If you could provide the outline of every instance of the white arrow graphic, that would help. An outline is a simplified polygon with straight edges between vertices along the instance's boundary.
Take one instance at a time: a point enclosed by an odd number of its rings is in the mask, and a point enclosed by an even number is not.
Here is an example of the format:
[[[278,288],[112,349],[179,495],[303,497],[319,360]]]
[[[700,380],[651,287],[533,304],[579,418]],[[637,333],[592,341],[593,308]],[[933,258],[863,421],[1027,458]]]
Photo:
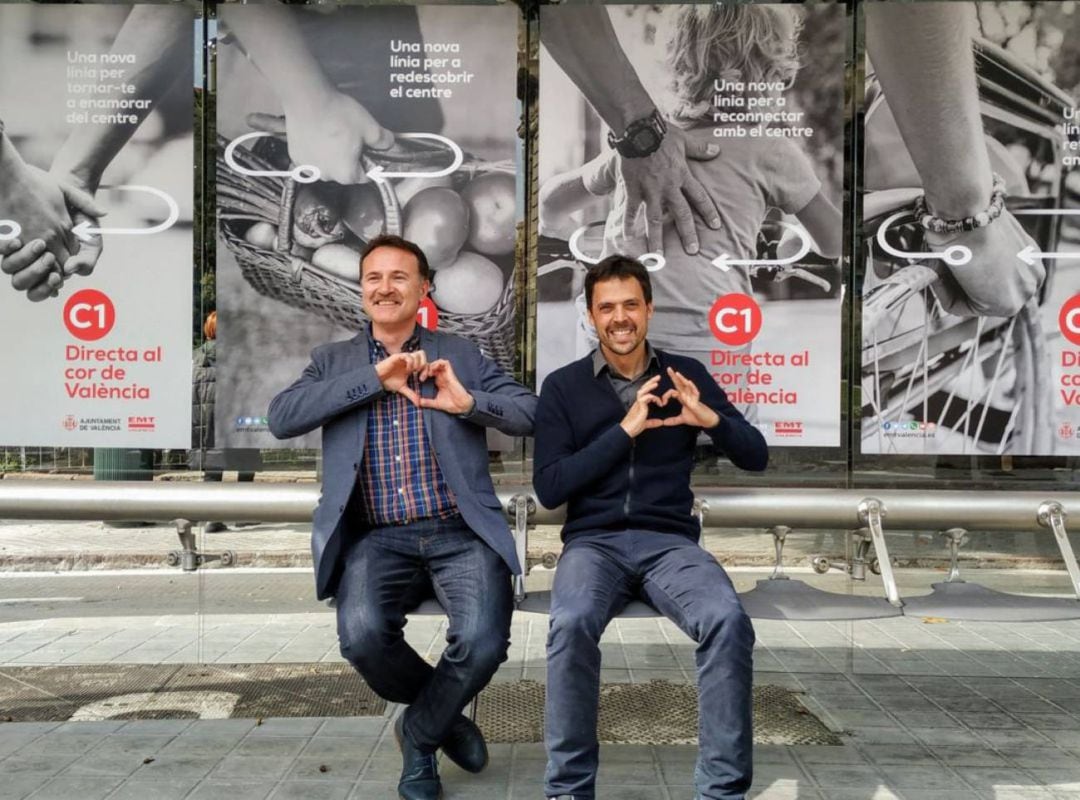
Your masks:
[[[585,225],[573,232],[568,241],[568,246],[573,256],[579,261],[586,264],[598,264],[599,260],[585,255],[580,249],[579,244],[581,238],[592,225]]]
[[[381,166],[377,165],[367,172],[367,177],[374,181],[381,181],[386,179],[411,177],[422,178],[432,178],[446,176],[457,170],[463,162],[464,155],[460,147],[447,137],[429,133],[397,133],[395,137],[406,139],[427,139],[441,142],[449,147],[454,154],[454,158],[450,165],[437,171],[429,172],[397,172],[387,171]]]
[[[889,245],[885,237],[888,230],[895,221],[909,214],[907,212],[901,212],[888,217],[877,230],[877,241],[882,250],[894,256],[924,260],[940,259],[952,266],[958,266],[966,264],[972,259],[972,253],[970,249],[962,245],[954,245],[940,253],[934,252],[912,252],[902,251]]]
[[[593,265],[599,263],[599,259],[586,256],[580,248],[579,243],[581,238],[592,225],[590,224],[581,227],[574,231],[568,241],[568,246],[575,259],[583,263]],[[642,255],[637,258],[646,268],[650,272],[655,272],[663,269],[666,264],[666,258],[661,253],[650,252]]]
[[[1064,260],[1080,258],[1080,253],[1074,252],[1067,253],[1063,252],[1039,252],[1035,245],[1029,245],[1017,253],[1017,257],[1030,266],[1034,265],[1036,259],[1045,259]],[[1035,216],[1053,216],[1062,215],[1067,216],[1080,215],[1080,209],[1023,209],[1012,212],[1016,215]]]
[[[1029,245],[1016,254],[1018,258],[1030,266],[1035,264],[1036,259],[1048,259],[1059,260],[1080,259],[1080,252],[1039,252],[1035,245]]]
[[[321,172],[317,167],[310,165],[299,165],[291,170],[280,171],[272,170],[254,170],[243,167],[235,161],[235,150],[240,144],[255,139],[275,135],[267,132],[258,131],[243,135],[231,141],[226,148],[224,156],[226,163],[233,171],[243,175],[259,177],[292,177],[297,183],[313,183],[321,178]]]
[[[662,254],[649,252],[637,258],[646,268],[650,272],[655,272],[663,269],[666,264],[666,260]]]
[[[180,211],[176,201],[168,194],[154,187],[138,185],[122,185],[110,188],[125,191],[140,191],[150,193],[164,200],[170,210],[166,219],[162,222],[149,228],[104,228],[94,227],[89,220],[85,220],[74,227],[71,232],[84,242],[90,242],[94,235],[112,234],[119,235],[148,235],[162,232],[172,227],[179,220]]]
[[[779,224],[789,229],[798,235],[802,243],[799,251],[794,255],[783,259],[765,260],[734,259],[726,252],[711,261],[712,265],[724,271],[729,271],[732,265],[778,266],[797,262],[808,254],[811,248],[811,241],[805,230],[800,226],[781,221]]]

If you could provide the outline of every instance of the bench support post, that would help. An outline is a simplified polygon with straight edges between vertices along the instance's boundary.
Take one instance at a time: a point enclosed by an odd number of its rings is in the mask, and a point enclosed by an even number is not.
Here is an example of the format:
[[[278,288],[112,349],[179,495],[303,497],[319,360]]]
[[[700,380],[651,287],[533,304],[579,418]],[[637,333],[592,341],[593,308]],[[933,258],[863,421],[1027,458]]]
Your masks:
[[[697,519],[699,524],[699,537],[698,542],[700,547],[707,550],[704,533],[706,517],[709,509],[708,502],[696,497],[693,502],[692,512]]]
[[[1071,580],[1076,598],[1080,601],[1080,568],[1068,537],[1065,525],[1066,519],[1066,513],[1062,503],[1055,501],[1048,501],[1040,505],[1038,512],[1038,522],[1043,527],[1049,527],[1054,534]]]
[[[199,555],[196,548],[196,543],[191,521],[186,519],[176,519],[174,522],[182,550],[178,553],[170,553],[169,562],[172,566],[180,565],[183,572],[192,572],[197,571],[200,564]]]
[[[939,535],[946,538],[950,553],[950,567],[948,575],[946,579],[946,583],[963,583],[965,582],[961,577],[959,565],[959,550],[968,540],[967,531],[963,528],[954,527],[939,532]]]
[[[526,598],[525,577],[528,573],[527,562],[527,546],[528,524],[529,515],[536,512],[536,502],[531,496],[524,494],[515,494],[508,503],[508,509],[514,520],[514,528],[513,532],[517,556],[522,570],[522,574],[514,576],[513,583],[514,600],[515,604],[519,604]]]
[[[784,573],[782,559],[786,537],[791,530],[791,528],[785,525],[775,525],[770,531],[773,537],[775,553],[775,563],[773,572],[770,576],[769,580],[788,580],[789,576]]]
[[[186,519],[173,519],[182,550],[169,551],[166,561],[169,566],[180,566],[183,572],[195,572],[208,563],[214,561],[220,561],[222,566],[226,567],[233,566],[236,562],[236,554],[230,550],[215,554],[209,554],[199,553],[197,549],[196,538],[192,522]]]
[[[883,503],[877,498],[870,497],[862,499],[858,507],[858,512],[861,522],[869,529],[874,545],[888,602],[895,607],[902,607],[903,603],[899,595],[888,551],[883,528],[883,520],[886,514],[886,509]]]

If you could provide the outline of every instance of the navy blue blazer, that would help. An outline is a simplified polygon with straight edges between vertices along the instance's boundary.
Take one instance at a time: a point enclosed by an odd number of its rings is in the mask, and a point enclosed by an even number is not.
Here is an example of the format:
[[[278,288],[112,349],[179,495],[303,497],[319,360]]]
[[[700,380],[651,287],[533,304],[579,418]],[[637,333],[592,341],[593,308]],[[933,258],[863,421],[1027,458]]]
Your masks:
[[[334,595],[344,544],[365,533],[362,492],[356,491],[358,474],[365,447],[369,404],[384,394],[370,357],[366,330],[352,339],[319,346],[312,351],[311,361],[297,381],[277,395],[269,405],[269,427],[275,438],[284,439],[302,435],[322,426],[323,480],[321,497],[313,518],[312,547],[318,599]],[[460,513],[467,525],[503,558],[514,575],[521,572],[512,537],[490,475],[485,427],[491,426],[511,436],[532,435],[537,396],[510,378],[472,343],[461,337],[420,329],[421,346],[430,361],[448,358],[460,382],[476,399],[475,409],[467,419],[433,409],[423,409],[424,426],[446,482],[456,497]],[[422,396],[434,397],[434,381],[422,384]]]

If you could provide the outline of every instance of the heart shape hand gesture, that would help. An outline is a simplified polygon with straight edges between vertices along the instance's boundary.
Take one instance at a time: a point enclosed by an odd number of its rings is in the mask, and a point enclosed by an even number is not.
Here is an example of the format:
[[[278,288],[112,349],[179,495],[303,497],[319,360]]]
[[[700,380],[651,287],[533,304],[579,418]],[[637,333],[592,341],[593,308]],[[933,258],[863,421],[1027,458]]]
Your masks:
[[[695,383],[677,371],[669,367],[666,371],[674,386],[659,397],[653,393],[659,385],[661,376],[657,375],[651,378],[638,390],[635,401],[630,407],[620,425],[631,438],[635,438],[644,431],[653,428],[686,425],[703,428],[711,428],[720,423],[719,415],[701,401],[700,391]],[[681,404],[681,413],[667,418],[649,418],[650,407],[663,408],[672,398]]]

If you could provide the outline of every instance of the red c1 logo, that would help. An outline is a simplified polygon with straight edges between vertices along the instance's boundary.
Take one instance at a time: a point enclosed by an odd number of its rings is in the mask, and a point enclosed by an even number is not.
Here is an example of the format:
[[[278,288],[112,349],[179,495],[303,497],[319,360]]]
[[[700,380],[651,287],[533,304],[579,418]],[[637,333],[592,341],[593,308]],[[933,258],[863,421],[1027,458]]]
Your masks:
[[[1080,346],[1080,294],[1076,294],[1067,300],[1062,306],[1059,318],[1059,327],[1064,337],[1074,345]]]
[[[754,340],[760,331],[762,323],[762,313],[760,307],[750,295],[739,293],[730,293],[718,298],[709,311],[709,324],[714,336],[721,342],[730,346],[743,346]]]
[[[114,305],[108,296],[96,289],[83,289],[72,295],[65,304],[63,314],[64,323],[71,335],[83,341],[96,341],[107,335],[113,328],[116,316]]]
[[[438,323],[438,310],[435,304],[429,297],[425,297],[421,302],[418,310],[416,319],[418,324],[430,331],[435,331]]]

